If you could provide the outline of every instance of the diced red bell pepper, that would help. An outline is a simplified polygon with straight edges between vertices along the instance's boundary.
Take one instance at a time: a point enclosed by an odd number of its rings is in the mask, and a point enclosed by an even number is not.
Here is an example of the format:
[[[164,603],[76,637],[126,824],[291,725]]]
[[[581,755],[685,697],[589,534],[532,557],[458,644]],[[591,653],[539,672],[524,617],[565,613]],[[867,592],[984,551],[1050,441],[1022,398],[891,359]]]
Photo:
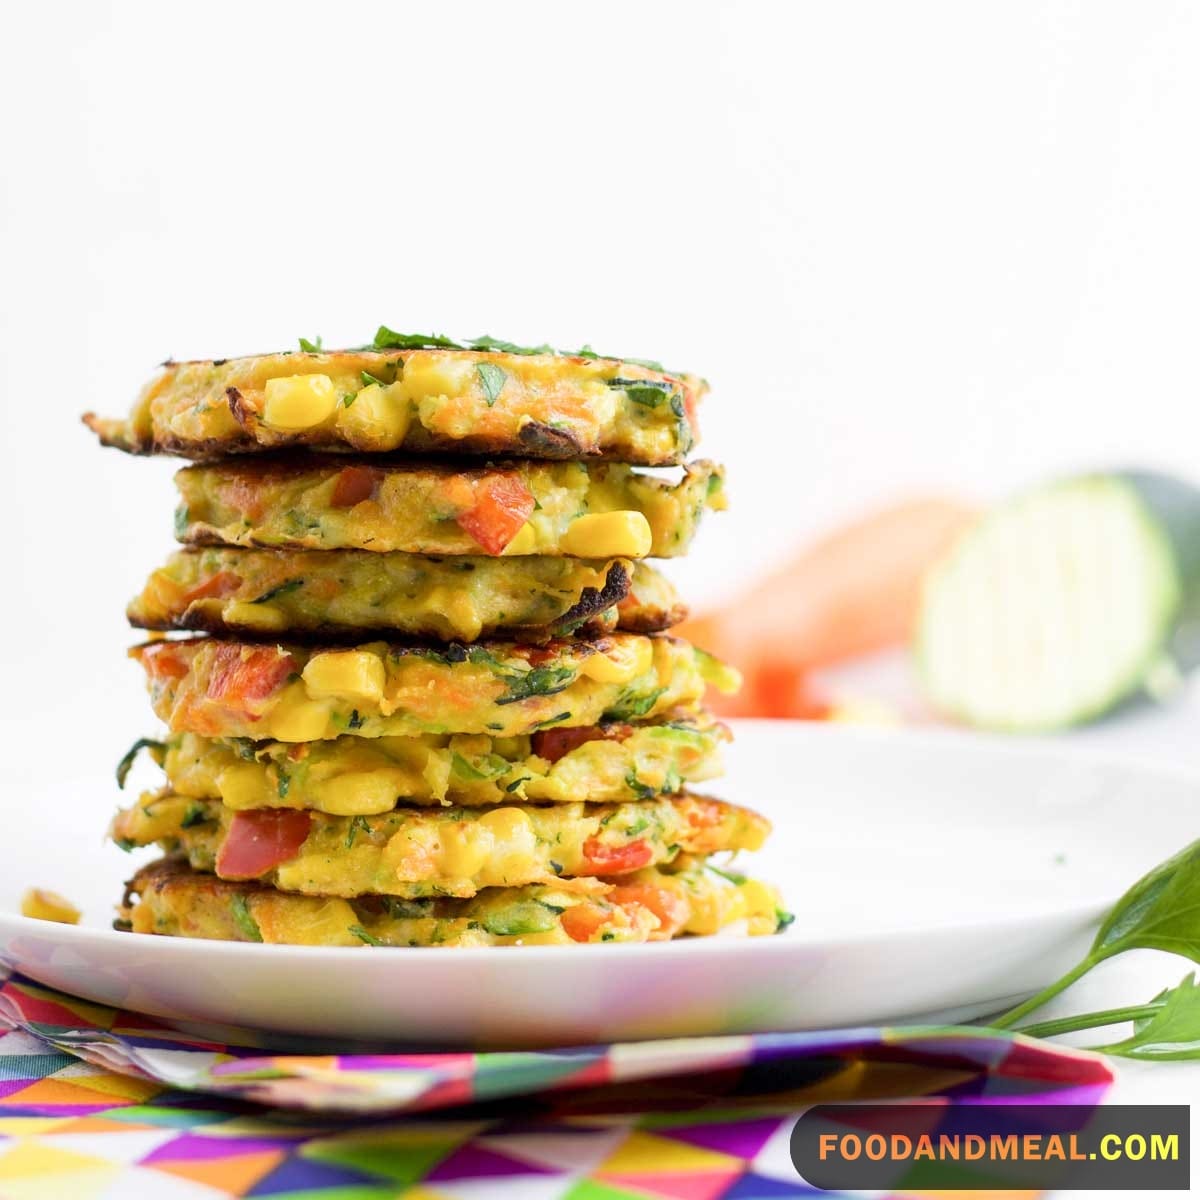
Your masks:
[[[560,921],[563,929],[571,939],[577,942],[589,942],[609,918],[609,914],[599,906],[586,901],[566,908],[561,915]]]
[[[654,856],[650,844],[642,839],[623,845],[615,846],[605,844],[596,837],[590,837],[584,844],[582,873],[601,875],[621,874],[637,870],[649,864]]]
[[[259,703],[272,695],[297,668],[294,658],[276,647],[256,647],[250,650],[237,643],[220,643],[215,649],[213,662],[206,693],[208,698],[231,707],[236,707]]]
[[[184,600],[189,605],[198,600],[209,598],[221,598],[234,594],[241,585],[241,578],[232,571],[221,570],[198,583],[184,594]]]
[[[376,469],[359,465],[345,467],[338,475],[331,496],[332,506],[343,508],[352,507],[374,496],[377,488],[383,477],[381,472]]]
[[[659,919],[660,926],[651,936],[656,940],[669,938],[679,931],[685,924],[690,914],[690,909],[686,900],[676,892],[666,888],[645,884],[633,884],[615,887],[608,895],[607,899],[625,910],[632,906],[639,906],[647,909]]]
[[[305,810],[256,809],[236,812],[216,858],[216,872],[220,877],[228,879],[248,879],[261,878],[296,856],[309,834],[312,814]]]
[[[474,487],[474,506],[456,517],[458,525],[489,555],[499,555],[513,539],[528,519],[535,506],[534,496],[516,474],[495,473],[478,480]]]
[[[624,740],[632,731],[632,727],[622,722],[613,724],[551,729],[536,731],[532,736],[531,742],[533,753],[554,763],[582,745],[595,740]]]

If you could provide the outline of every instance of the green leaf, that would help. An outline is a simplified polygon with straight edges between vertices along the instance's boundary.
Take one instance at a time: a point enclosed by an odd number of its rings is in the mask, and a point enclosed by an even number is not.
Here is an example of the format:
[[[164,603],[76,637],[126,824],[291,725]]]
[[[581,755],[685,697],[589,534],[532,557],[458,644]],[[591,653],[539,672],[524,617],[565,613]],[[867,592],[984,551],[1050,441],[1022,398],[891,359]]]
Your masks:
[[[291,779],[278,764],[276,768],[278,774],[277,783],[277,794],[280,799],[286,798],[290,789]]]
[[[1153,1003],[1156,1009],[1151,1015],[1135,1021],[1133,1033],[1122,1041],[1094,1048],[1108,1054],[1137,1059],[1160,1061],[1200,1060],[1200,988],[1193,974],[1189,974],[1175,987],[1160,994]]]
[[[372,946],[382,946],[385,944],[381,939],[377,938],[366,931],[361,925],[356,924],[349,927],[348,931],[365,943]]]
[[[1130,949],[1156,949],[1178,954],[1200,964],[1200,843],[1199,839],[1173,857],[1152,870],[1125,893],[1102,924],[1089,956],[1097,962]]]
[[[549,696],[565,690],[576,679],[576,670],[570,667],[537,667],[523,673],[504,674],[500,676],[507,686],[507,691],[494,702],[499,705],[511,704],[536,696]]]
[[[299,337],[299,346],[301,351],[308,353],[319,353],[322,349],[322,338],[319,336],[311,341],[303,337]]]
[[[636,795],[639,800],[652,800],[656,794],[653,789],[639,780],[635,770],[631,770],[626,774],[624,781],[627,788]],[[627,832],[633,833],[632,829]]]
[[[603,714],[602,721],[628,721],[635,718],[646,716],[652,709],[662,694],[667,690],[664,686],[647,692],[628,691],[622,692],[614,705]]]
[[[485,755],[476,760],[486,769],[481,769],[457,752],[453,752],[451,763],[452,772],[460,778],[471,781],[483,781],[496,779],[507,772],[510,764],[498,755]]]
[[[174,516],[174,535],[177,540],[182,540],[186,536],[190,520],[189,510],[186,504],[181,504],[175,509]]]
[[[119,788],[123,789],[133,764],[139,752],[144,749],[148,750],[158,765],[162,766],[162,757],[165,752],[166,744],[157,740],[146,738],[139,738],[129,749],[121,759],[117,765],[115,773]]]
[[[246,898],[243,894],[236,894],[231,901],[232,913],[234,921],[240,931],[249,941],[261,943],[263,939],[260,929],[249,911]]]
[[[388,386],[385,381],[373,375],[365,370],[360,370],[360,377],[364,387],[370,386],[374,384],[384,388]]]
[[[373,344],[375,349],[403,349],[436,348],[465,349],[466,347],[442,335],[428,334],[405,334],[396,332],[381,324],[376,333]]]
[[[488,406],[492,407],[501,393],[507,378],[506,373],[499,367],[491,363],[479,363],[476,367]]]
[[[411,334],[399,333],[381,324],[376,333],[372,347],[378,350],[436,348],[491,351],[526,356],[544,354],[554,354],[595,360],[602,358],[644,367],[650,370],[665,371],[664,365],[654,360],[599,354],[587,345],[578,350],[559,350],[547,344],[525,346],[486,335],[460,342],[438,334]]]
[[[199,803],[193,803],[188,806],[180,823],[180,827],[185,829],[190,828],[196,825],[205,823],[206,819],[206,811],[205,806]]]
[[[351,819],[345,840],[345,847],[347,850],[352,848],[359,832],[366,834],[370,834],[370,824],[363,815],[356,815]]]
[[[277,585],[250,602],[255,605],[267,603],[282,596],[292,593],[304,585],[304,578],[295,578]]]
[[[1042,1006],[1102,961],[1132,949],[1154,949],[1178,954],[1200,964],[1200,843],[1200,839],[1153,869],[1127,890],[1102,923],[1088,954],[1077,966],[1049,987],[994,1021],[994,1027],[1007,1028]]]
[[[615,377],[607,382],[608,388],[623,390],[628,398],[633,402],[647,408],[657,408],[668,401],[674,392],[672,386],[664,382],[628,379],[619,377]]]
[[[478,350],[488,350],[525,356],[543,354],[555,354],[554,348],[546,344],[530,347],[520,345],[485,335],[478,338],[472,339],[468,344],[470,348]]]
[[[723,870],[710,863],[705,863],[705,867],[720,877],[737,886],[744,885],[747,881],[747,876],[737,872]]]

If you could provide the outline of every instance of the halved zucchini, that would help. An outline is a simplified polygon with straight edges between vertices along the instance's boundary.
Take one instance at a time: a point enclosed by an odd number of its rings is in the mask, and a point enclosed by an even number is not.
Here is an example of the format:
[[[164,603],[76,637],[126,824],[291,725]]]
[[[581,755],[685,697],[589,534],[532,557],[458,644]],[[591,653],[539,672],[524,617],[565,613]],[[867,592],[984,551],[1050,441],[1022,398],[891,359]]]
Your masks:
[[[1178,480],[1147,472],[1131,471],[1072,478],[1034,491],[1002,506],[962,539],[926,580],[917,633],[918,670],[928,699],[940,711],[982,728],[1019,732],[1048,731],[1095,720],[1136,695],[1159,695],[1200,660],[1200,492]]]

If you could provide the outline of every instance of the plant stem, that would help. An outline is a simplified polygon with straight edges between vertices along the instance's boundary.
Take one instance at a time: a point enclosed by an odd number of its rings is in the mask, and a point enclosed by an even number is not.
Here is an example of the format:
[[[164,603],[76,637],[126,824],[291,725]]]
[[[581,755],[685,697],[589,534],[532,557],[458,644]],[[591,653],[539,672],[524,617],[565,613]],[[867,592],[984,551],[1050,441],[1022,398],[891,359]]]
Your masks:
[[[1031,1037],[1042,1038],[1094,1028],[1099,1028],[1124,1022],[1150,1018],[1164,1007],[1160,1002],[1107,1010],[1072,1017],[1067,1017],[1035,1023],[1019,1027],[1014,1031]]]
[[[1010,1028],[1019,1020],[1042,1007],[1089,971],[1098,960],[1089,955],[1074,968],[1056,982],[1028,1000],[991,1022],[990,1027],[999,1029]]]

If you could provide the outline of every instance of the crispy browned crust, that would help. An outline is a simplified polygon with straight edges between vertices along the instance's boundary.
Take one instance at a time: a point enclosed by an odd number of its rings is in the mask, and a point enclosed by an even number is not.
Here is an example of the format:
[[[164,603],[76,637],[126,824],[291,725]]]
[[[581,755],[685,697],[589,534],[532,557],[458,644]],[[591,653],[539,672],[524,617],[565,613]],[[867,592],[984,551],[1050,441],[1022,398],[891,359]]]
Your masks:
[[[372,639],[376,641],[386,641],[388,655],[397,658],[412,656],[437,657],[451,664],[469,661],[473,650],[481,648],[500,652],[513,651],[519,653],[527,644],[524,639],[505,639],[490,636],[475,643],[441,642],[430,639]],[[607,653],[612,646],[611,635],[607,632],[596,637],[582,637],[577,634],[551,639],[547,644],[536,647],[532,655],[541,664],[556,653],[577,653],[586,658],[598,653]],[[284,647],[291,645],[301,646],[308,651],[318,651],[326,645],[333,649],[344,648],[344,643],[331,639],[324,633],[317,639],[306,639],[287,633],[265,639],[268,644]],[[129,648],[127,655],[139,662],[144,652],[163,644],[162,639],[150,638]],[[171,640],[171,646],[200,645],[208,640],[204,634]],[[649,635],[678,646],[691,647],[685,640],[665,633]],[[240,635],[222,640],[238,643],[251,640]]]
[[[267,450],[255,441],[239,442],[219,439],[189,440],[160,436],[147,440],[112,437],[103,430],[104,419],[89,411],[80,418],[105,447],[117,449],[133,456],[167,455],[201,463],[211,463],[234,456],[256,459],[290,449],[302,449],[315,454],[361,458],[362,454],[346,444],[301,433],[279,439],[277,446]],[[532,421],[521,429],[516,445],[511,439],[489,438],[473,435],[452,439],[439,438],[425,431],[414,435],[412,445],[403,452],[402,458],[413,452],[425,454],[514,457],[534,451],[539,461],[582,460],[601,462],[625,462],[620,454],[586,450],[570,433]],[[244,406],[231,398],[231,410],[241,426],[246,427],[248,414]],[[640,463],[645,466],[677,466],[682,460],[678,454],[655,462]],[[241,398],[236,389],[231,389],[239,402]]]
[[[277,643],[283,636],[287,641],[306,646],[325,645],[351,645],[367,641],[394,641],[397,636],[392,626],[325,627],[318,632],[299,630],[265,632],[227,623],[219,618],[211,618],[202,612],[195,612],[172,622],[150,622],[140,618],[129,617],[130,627],[150,632],[207,634],[247,642]],[[616,630],[616,624],[601,613],[570,629],[560,626],[504,626],[488,632],[487,639],[509,639],[540,645],[569,634],[589,639],[601,637]],[[651,618],[623,624],[618,631],[644,633],[663,631],[670,627]]]

